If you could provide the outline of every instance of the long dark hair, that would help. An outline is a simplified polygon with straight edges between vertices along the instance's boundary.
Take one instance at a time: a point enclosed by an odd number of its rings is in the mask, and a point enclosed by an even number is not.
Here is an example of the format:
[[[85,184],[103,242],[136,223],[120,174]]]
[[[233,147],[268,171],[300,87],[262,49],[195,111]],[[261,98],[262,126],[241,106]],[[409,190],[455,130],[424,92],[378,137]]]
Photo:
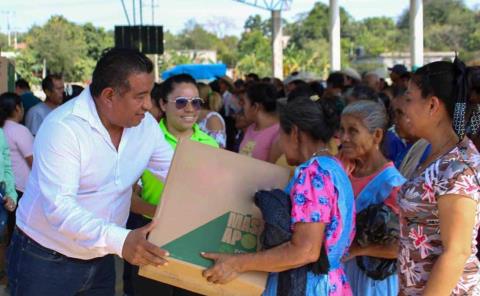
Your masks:
[[[8,118],[12,117],[15,111],[17,106],[21,106],[22,104],[21,97],[14,93],[10,92],[7,92],[0,95],[0,127],[4,126],[5,122]]]

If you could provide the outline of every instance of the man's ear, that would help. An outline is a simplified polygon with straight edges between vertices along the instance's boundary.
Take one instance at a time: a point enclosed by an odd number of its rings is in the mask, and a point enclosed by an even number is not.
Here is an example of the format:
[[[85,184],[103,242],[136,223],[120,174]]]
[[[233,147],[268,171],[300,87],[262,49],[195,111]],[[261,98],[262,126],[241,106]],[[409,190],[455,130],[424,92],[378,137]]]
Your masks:
[[[99,99],[103,102],[110,106],[112,105],[113,98],[115,94],[115,90],[113,88],[109,87],[103,89],[98,98]]]

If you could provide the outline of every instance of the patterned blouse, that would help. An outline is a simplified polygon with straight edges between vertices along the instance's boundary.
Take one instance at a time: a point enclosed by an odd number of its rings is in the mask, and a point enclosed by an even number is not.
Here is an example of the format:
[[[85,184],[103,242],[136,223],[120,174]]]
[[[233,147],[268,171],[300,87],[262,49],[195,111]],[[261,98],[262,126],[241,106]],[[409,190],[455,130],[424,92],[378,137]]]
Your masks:
[[[344,229],[344,224],[338,206],[338,192],[333,182],[329,172],[323,169],[317,161],[313,160],[309,166],[301,170],[290,193],[292,201],[292,225],[299,222],[304,223],[320,222],[326,224],[325,233],[325,243],[327,255],[329,254],[331,249],[337,244]],[[329,292],[328,296],[347,296],[352,295],[351,288],[346,278],[343,268],[339,268],[328,272]],[[354,234],[353,227],[350,231],[350,238],[348,244],[353,240]],[[307,283],[307,295],[314,295],[309,292]]]
[[[453,149],[429,165],[424,171],[413,176],[411,180],[404,184],[399,194],[400,218],[401,229],[400,238],[399,270],[400,286],[400,295],[421,295],[429,278],[430,273],[436,261],[443,251],[438,214],[438,198],[448,194],[456,194],[468,196],[477,202],[475,226],[472,230],[472,244],[471,255],[466,262],[463,273],[451,295],[480,295],[480,263],[477,257],[476,238],[480,224],[480,175],[477,171],[480,164],[480,155],[470,139],[466,138]]]

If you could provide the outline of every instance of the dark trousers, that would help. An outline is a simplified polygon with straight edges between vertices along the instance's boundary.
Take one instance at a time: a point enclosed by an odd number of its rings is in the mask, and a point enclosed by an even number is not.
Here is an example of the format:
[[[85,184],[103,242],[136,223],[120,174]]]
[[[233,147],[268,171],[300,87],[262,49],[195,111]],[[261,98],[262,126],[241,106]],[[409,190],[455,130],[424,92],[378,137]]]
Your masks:
[[[143,277],[138,275],[139,268],[138,266],[134,266],[125,261],[124,264],[124,291],[126,295],[145,296],[153,295],[172,296],[191,296],[202,295],[153,280]],[[151,222],[151,220],[142,216],[131,213],[127,224],[129,229],[139,228],[144,226]],[[133,286],[133,293],[130,291]]]
[[[82,260],[67,257],[59,253],[40,245],[30,238],[17,228],[15,228],[9,248],[8,261],[8,266],[7,270],[8,274],[11,296],[23,296],[38,295],[61,296],[66,295],[113,296],[115,293],[115,278],[114,259],[113,255],[109,255],[102,257],[89,260]]]

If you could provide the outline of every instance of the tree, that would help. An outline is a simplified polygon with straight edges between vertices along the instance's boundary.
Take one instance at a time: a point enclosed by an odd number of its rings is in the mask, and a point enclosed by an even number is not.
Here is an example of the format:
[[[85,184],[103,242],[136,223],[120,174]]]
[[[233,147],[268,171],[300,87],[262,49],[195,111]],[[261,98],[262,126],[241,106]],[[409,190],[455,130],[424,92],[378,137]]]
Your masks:
[[[269,38],[264,35],[260,30],[256,30],[249,32],[244,32],[241,39],[238,44],[238,54],[239,58],[236,69],[239,73],[243,74],[251,72],[255,72],[260,75],[265,76],[272,76],[272,61],[271,42]]]
[[[439,51],[447,51],[454,50],[458,51],[463,55],[467,55],[472,51],[480,49],[480,39],[477,38],[478,24],[480,20],[478,13],[469,9],[461,0],[424,0],[424,42],[426,50]],[[410,17],[408,9],[401,16],[398,23],[398,27],[404,31],[404,34],[408,34]]]
[[[106,31],[102,28],[98,28],[94,27],[92,23],[86,23],[82,28],[84,33],[87,50],[87,56],[96,62],[99,59],[102,53],[105,49],[110,48],[114,46],[113,31]]]
[[[396,26],[392,18],[384,17],[374,17],[372,18],[368,18],[356,23],[355,28],[355,32],[351,32],[351,39],[353,44],[356,48],[360,47],[364,49],[366,55],[376,56],[384,52],[396,51],[401,50],[406,50],[408,46],[408,43],[402,45],[399,43],[401,31]]]
[[[79,77],[75,70],[75,64],[87,55],[87,46],[85,42],[85,36],[83,30],[76,25],[68,21],[63,16],[52,16],[43,27],[35,27],[30,30],[27,40],[29,46],[40,60],[45,59],[50,72],[62,73],[67,81],[76,81],[85,79],[85,73]]]

